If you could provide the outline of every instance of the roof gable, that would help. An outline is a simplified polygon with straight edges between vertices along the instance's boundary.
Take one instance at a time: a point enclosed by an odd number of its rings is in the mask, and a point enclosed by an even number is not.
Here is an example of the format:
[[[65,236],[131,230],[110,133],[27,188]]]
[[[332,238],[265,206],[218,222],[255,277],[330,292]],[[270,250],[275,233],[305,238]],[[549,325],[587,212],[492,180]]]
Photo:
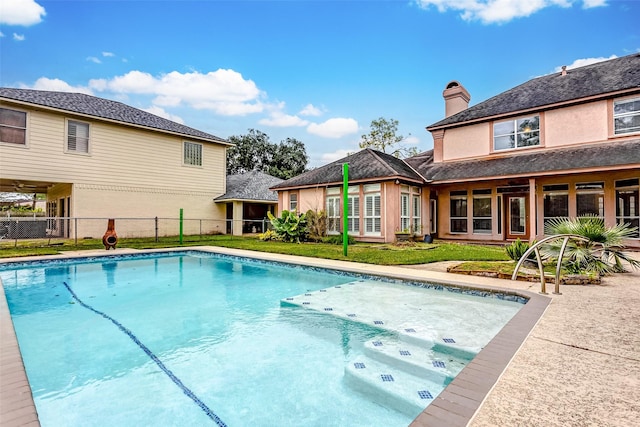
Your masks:
[[[299,175],[283,182],[273,187],[275,189],[309,186],[342,182],[342,164],[349,163],[349,181],[368,180],[380,180],[386,178],[403,178],[421,183],[423,178],[407,164],[403,160],[382,152],[367,148],[341,159]]]
[[[604,96],[609,93],[637,89],[640,93],[640,53],[567,70],[565,75],[559,72],[535,78],[495,96],[487,100],[428,126],[428,130],[501,115],[516,114],[521,111],[539,109],[559,103],[565,103],[595,96]]]
[[[51,108],[94,117],[100,119],[112,120],[125,124],[134,125],[161,131],[179,134],[220,143],[229,144],[224,139],[189,127],[155,115],[119,102],[79,93],[57,92],[26,89],[8,88],[0,88],[0,98]]]

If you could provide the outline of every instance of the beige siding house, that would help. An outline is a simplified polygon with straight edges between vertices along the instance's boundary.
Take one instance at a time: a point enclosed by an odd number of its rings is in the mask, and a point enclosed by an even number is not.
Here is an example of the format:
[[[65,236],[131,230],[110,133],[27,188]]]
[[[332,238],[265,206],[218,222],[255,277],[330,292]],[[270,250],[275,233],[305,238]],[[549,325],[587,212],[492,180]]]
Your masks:
[[[7,88],[0,88],[0,191],[15,191],[47,194],[47,215],[53,217],[102,218],[177,218],[182,207],[186,218],[220,220],[209,222],[210,231],[224,232],[225,208],[213,202],[214,198],[225,193],[226,147],[231,144],[222,139],[117,102],[82,94]],[[102,223],[93,225],[87,221],[78,223],[78,236],[101,236],[106,225]],[[70,235],[72,224],[57,232]]]
[[[358,217],[362,227],[372,215],[382,223],[373,230],[350,229],[350,233],[360,240],[394,241],[396,231],[409,227],[417,235],[427,234],[450,240],[486,242],[508,242],[516,239],[533,240],[545,236],[545,224],[550,218],[573,217],[589,214],[602,217],[608,225],[625,223],[635,227],[640,225],[640,53],[535,78],[469,108],[470,94],[458,81],[448,83],[443,93],[446,118],[426,128],[434,139],[434,149],[401,161],[375,151],[376,163],[363,151],[285,182],[275,187],[280,192],[280,209],[291,208],[293,197],[300,208],[324,208],[340,222],[345,211],[342,201],[339,176],[330,171],[345,162],[353,163],[362,170],[351,182],[358,189],[360,198],[345,208],[351,221]],[[362,195],[372,185],[379,185],[379,209],[370,210]],[[637,231],[627,245],[640,248],[640,235]]]

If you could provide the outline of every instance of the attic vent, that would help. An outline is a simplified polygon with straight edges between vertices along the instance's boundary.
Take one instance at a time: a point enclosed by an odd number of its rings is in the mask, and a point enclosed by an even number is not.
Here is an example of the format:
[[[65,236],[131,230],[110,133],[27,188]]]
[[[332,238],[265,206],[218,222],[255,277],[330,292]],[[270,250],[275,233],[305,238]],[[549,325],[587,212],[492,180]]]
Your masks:
[[[564,76],[567,74],[567,67],[568,66],[564,65],[562,67],[561,75]]]
[[[453,81],[449,83],[446,87],[446,89],[449,89],[454,87],[458,87],[459,85],[459,83],[455,81]]]

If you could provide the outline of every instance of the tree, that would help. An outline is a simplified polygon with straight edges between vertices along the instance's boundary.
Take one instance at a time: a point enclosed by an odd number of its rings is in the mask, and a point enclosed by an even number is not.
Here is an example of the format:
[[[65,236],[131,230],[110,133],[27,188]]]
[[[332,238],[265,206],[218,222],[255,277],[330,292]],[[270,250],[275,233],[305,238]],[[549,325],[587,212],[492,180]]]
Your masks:
[[[245,173],[254,170],[266,171],[270,163],[274,145],[269,141],[269,137],[264,133],[250,128],[248,135],[233,136],[229,137],[229,141],[236,145],[227,149],[227,174]]]
[[[295,138],[288,138],[278,144],[270,142],[268,135],[258,130],[250,129],[248,135],[230,136],[229,141],[235,144],[227,150],[227,174],[245,173],[254,170],[258,170],[283,179],[288,179],[305,171],[308,162],[308,158],[304,144]]]
[[[270,175],[284,179],[288,179],[298,175],[305,171],[309,158],[308,158],[304,144],[295,138],[288,138],[276,146],[269,167],[267,171]]]
[[[405,158],[417,154],[417,147],[396,147],[406,137],[397,134],[398,121],[394,119],[387,119],[381,117],[372,121],[370,127],[370,133],[361,137],[360,148],[371,148],[382,152],[387,153],[399,158]]]

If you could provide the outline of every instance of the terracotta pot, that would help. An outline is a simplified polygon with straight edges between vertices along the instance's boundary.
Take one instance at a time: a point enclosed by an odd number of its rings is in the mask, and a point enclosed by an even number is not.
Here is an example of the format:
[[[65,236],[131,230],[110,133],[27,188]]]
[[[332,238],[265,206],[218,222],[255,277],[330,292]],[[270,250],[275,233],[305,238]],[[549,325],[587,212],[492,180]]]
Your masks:
[[[117,235],[115,229],[115,219],[108,219],[108,226],[106,231],[102,239],[104,245],[106,250],[108,250],[111,248],[116,249],[117,242],[118,240]]]

